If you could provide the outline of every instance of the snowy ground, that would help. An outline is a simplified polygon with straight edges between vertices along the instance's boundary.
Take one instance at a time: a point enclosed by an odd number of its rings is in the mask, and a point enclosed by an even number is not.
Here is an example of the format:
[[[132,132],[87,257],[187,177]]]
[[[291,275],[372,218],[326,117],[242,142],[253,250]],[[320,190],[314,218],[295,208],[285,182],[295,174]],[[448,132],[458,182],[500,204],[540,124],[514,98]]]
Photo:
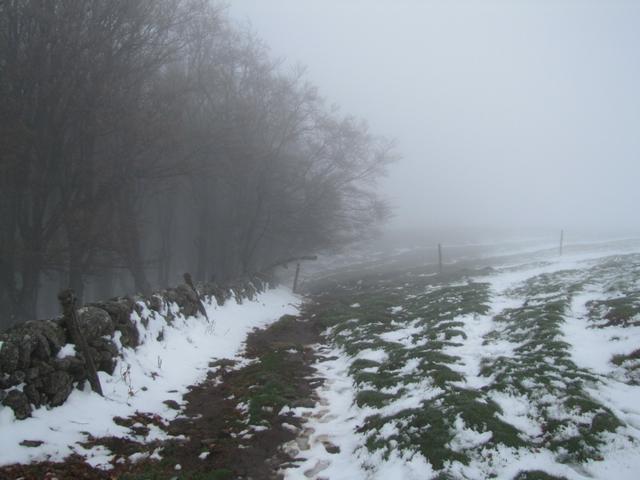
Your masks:
[[[279,319],[283,314],[297,314],[300,299],[288,290],[282,288],[261,293],[254,302],[246,300],[240,305],[230,301],[221,307],[211,303],[206,306],[211,323],[202,318],[183,318],[175,308],[176,319],[170,327],[154,312],[147,310],[141,315],[150,321],[145,328],[140,318],[136,318],[143,343],[136,350],[124,349],[124,356],[119,362],[112,377],[101,371],[100,376],[104,397],[99,396],[86,387],[83,391],[75,390],[64,405],[53,409],[40,408],[33,412],[33,417],[22,421],[16,421],[10,408],[0,408],[0,465],[38,461],[60,461],[72,453],[78,453],[94,466],[107,468],[113,456],[103,447],[86,448],[80,445],[90,437],[115,436],[129,438],[142,442],[166,437],[166,432],[155,426],[147,437],[133,438],[130,429],[113,423],[113,417],[128,417],[138,412],[159,416],[160,421],[167,422],[179,414],[162,402],[169,400],[180,402],[188,386],[204,380],[211,359],[237,358],[248,332],[255,328],[261,328]],[[19,445],[26,440],[46,442],[36,448]]]
[[[404,276],[347,285],[320,315],[327,326],[327,345],[317,347],[324,359],[316,367],[327,380],[318,392],[321,400],[315,409],[298,409],[297,413],[307,417],[308,449],[301,449],[299,467],[286,470],[287,479],[325,478],[334,479],[398,478],[510,479],[555,478],[580,479],[637,479],[640,466],[640,314],[640,246],[633,242],[569,248],[562,258],[548,251],[493,259],[493,271],[442,280],[413,270]]]

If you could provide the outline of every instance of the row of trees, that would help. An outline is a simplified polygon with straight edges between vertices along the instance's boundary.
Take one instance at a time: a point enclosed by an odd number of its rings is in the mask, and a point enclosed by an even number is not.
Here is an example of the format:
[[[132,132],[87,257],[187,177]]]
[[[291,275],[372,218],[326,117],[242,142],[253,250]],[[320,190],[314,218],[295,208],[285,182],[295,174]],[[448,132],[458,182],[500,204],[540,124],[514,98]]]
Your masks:
[[[120,289],[134,288],[142,292],[174,282],[183,271],[192,271],[197,279],[221,281],[257,272],[280,259],[340,245],[359,237],[387,215],[387,208],[373,188],[394,155],[391,143],[368,133],[366,125],[327,107],[301,69],[286,72],[251,32],[232,25],[220,5],[203,0],[0,0],[0,315],[6,324],[47,314],[48,288],[71,287],[81,296],[111,296],[120,280]]]

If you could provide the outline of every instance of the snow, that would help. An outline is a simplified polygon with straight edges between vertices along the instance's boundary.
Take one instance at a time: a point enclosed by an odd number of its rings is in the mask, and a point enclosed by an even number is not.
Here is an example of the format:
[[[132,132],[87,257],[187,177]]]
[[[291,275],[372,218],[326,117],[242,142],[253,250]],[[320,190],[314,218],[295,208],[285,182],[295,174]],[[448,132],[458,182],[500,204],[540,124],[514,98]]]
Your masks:
[[[454,435],[448,446],[455,451],[480,450],[481,455],[471,455],[469,465],[450,461],[446,471],[452,478],[481,480],[488,478],[512,479],[521,471],[542,470],[552,475],[573,480],[600,479],[636,479],[640,464],[640,387],[624,383],[616,378],[616,366],[610,362],[612,355],[631,352],[640,346],[640,328],[609,327],[605,329],[589,328],[586,305],[589,300],[604,299],[603,285],[588,285],[574,295],[557,339],[568,343],[571,357],[578,368],[592,372],[602,380],[585,386],[584,391],[596,401],[610,408],[616,416],[627,424],[610,434],[600,451],[604,459],[576,464],[566,464],[559,461],[557,452],[542,448],[511,448],[501,444],[489,448],[484,445],[491,440],[492,431],[477,431],[467,426],[459,415],[452,426]],[[295,413],[308,418],[302,430],[308,431],[308,447],[295,455],[302,460],[297,468],[284,471],[286,479],[430,479],[438,474],[421,454],[395,449],[369,452],[365,446],[366,436],[357,432],[367,417],[373,415],[387,416],[406,408],[414,408],[441,392],[426,379],[416,384],[404,384],[402,397],[378,409],[357,406],[355,400],[356,388],[348,374],[352,362],[359,357],[383,362],[386,358],[385,351],[367,350],[352,358],[340,349],[329,346],[318,349],[325,359],[316,365],[318,374],[327,380],[318,390],[319,404],[315,409],[295,409]],[[534,252],[527,261],[495,267],[492,273],[471,280],[489,283],[491,295],[488,315],[459,315],[454,321],[462,322],[467,338],[456,337],[456,342],[444,348],[442,352],[460,359],[448,366],[463,376],[464,380],[456,383],[458,388],[481,389],[501,408],[500,419],[516,428],[522,438],[535,445],[543,434],[538,407],[542,406],[551,418],[570,419],[561,435],[568,437],[578,434],[577,425],[591,422],[592,415],[567,410],[560,398],[540,390],[542,386],[525,379],[520,384],[536,393],[536,404],[527,396],[515,392],[491,391],[492,378],[479,375],[483,359],[514,356],[518,345],[494,335],[488,342],[485,335],[505,328],[493,319],[506,309],[522,307],[526,299],[513,291],[532,277],[563,271],[576,271],[565,277],[573,280],[608,256],[620,253],[639,252],[638,245],[621,249],[599,244],[595,249],[582,248],[559,257],[548,252]],[[377,335],[382,340],[398,343],[408,348],[415,346],[413,335],[421,331],[416,321],[398,324],[396,328]],[[412,374],[420,366],[420,358],[411,357],[397,371],[399,375]],[[379,437],[390,438],[401,426],[385,422],[377,433]],[[328,440],[340,448],[338,453],[329,454],[322,443]],[[561,390],[567,389],[565,383],[559,378],[550,382]],[[392,313],[403,312],[402,304],[389,308]],[[540,293],[532,301],[545,302],[545,295]],[[550,356],[545,360],[554,365],[555,359]]]
[[[34,410],[31,418],[17,422],[11,409],[0,407],[0,429],[3,441],[0,450],[0,465],[38,461],[60,461],[72,453],[78,453],[88,458],[89,464],[108,469],[113,455],[102,446],[88,450],[78,444],[87,440],[87,434],[97,437],[109,436],[132,437],[128,429],[113,423],[114,416],[127,417],[138,411],[159,415],[163,421],[168,422],[180,414],[164,404],[165,400],[181,401],[188,387],[205,379],[209,362],[214,358],[239,358],[244,340],[251,329],[264,327],[286,314],[296,314],[300,299],[285,288],[277,288],[258,295],[254,301],[244,301],[242,305],[229,300],[221,307],[209,302],[206,307],[211,324],[202,317],[183,318],[175,305],[171,307],[177,316],[172,325],[167,325],[160,315],[145,308],[141,315],[149,320],[147,329],[141,325],[141,317],[134,313],[132,317],[137,323],[144,343],[135,349],[124,349],[113,375],[98,372],[105,397],[97,396],[86,384],[83,391],[74,390],[65,404],[53,409],[41,408]],[[166,438],[167,434],[160,429],[149,424],[151,430],[147,440]],[[18,445],[24,440],[45,440],[41,446],[29,448]],[[65,345],[62,355],[72,354],[71,346]],[[162,330],[165,336],[161,342],[156,339]]]
[[[187,386],[205,379],[211,357],[238,359],[244,338],[252,328],[265,326],[285,313],[296,313],[299,299],[283,288],[261,294],[256,301],[238,305],[229,301],[224,307],[206,305],[212,325],[203,318],[177,318],[170,327],[155,313],[145,308],[140,316],[133,315],[146,342],[134,351],[126,348],[113,376],[100,373],[105,398],[90,392],[90,388],[73,392],[65,406],[50,410],[43,408],[34,411],[33,418],[17,422],[9,408],[0,409],[0,430],[5,440],[0,452],[0,464],[38,460],[60,460],[75,452],[87,457],[90,464],[107,468],[113,456],[103,446],[87,450],[78,444],[86,439],[86,431],[94,436],[130,436],[129,430],[112,422],[114,416],[128,417],[137,410],[159,414],[165,423],[180,415],[163,404],[166,399],[180,402]],[[558,461],[558,453],[544,448],[510,448],[503,445],[491,446],[492,431],[476,431],[457,416],[451,427],[453,436],[447,447],[460,452],[474,451],[468,464],[449,462],[446,472],[454,478],[474,479],[497,478],[512,479],[522,470],[539,470],[571,480],[608,479],[635,480],[640,469],[640,387],[625,383],[619,368],[610,362],[613,355],[630,353],[640,347],[640,327],[591,328],[586,305],[589,301],[610,298],[601,282],[593,279],[571,296],[558,339],[568,344],[571,359],[579,369],[593,373],[599,380],[586,385],[583,390],[595,401],[607,406],[625,425],[607,436],[605,445],[601,448],[602,460],[567,465]],[[351,357],[335,346],[314,346],[321,359],[316,365],[317,375],[326,380],[317,390],[319,401],[315,408],[282,408],[280,415],[294,414],[307,419],[301,429],[287,423],[282,426],[298,434],[298,438],[284,447],[302,461],[284,472],[286,479],[431,479],[438,474],[422,454],[399,449],[367,451],[365,434],[357,433],[370,415],[390,416],[406,409],[416,408],[444,393],[426,377],[417,382],[400,384],[380,391],[402,395],[380,408],[356,405],[356,388],[349,374],[353,362],[360,359],[383,363],[389,358],[383,349],[368,348]],[[563,271],[575,271],[576,278],[607,256],[621,252],[603,245],[594,250],[583,249],[560,257],[536,251],[524,261],[496,266],[492,273],[471,280],[489,283],[491,298],[487,315],[459,315],[454,319],[468,336],[442,348],[443,353],[460,359],[447,366],[462,375],[463,381],[451,383],[457,388],[481,390],[503,410],[499,418],[517,429],[521,438],[534,443],[544,434],[539,420],[543,409],[550,418],[570,419],[561,435],[568,437],[577,434],[577,423],[591,423],[591,416],[568,411],[558,397],[527,378],[520,384],[536,394],[534,400],[515,391],[491,391],[493,378],[479,375],[483,360],[514,356],[518,345],[494,335],[489,341],[486,336],[505,327],[493,319],[506,309],[521,307],[527,299],[513,290],[535,276]],[[397,316],[390,324],[393,328],[377,336],[382,340],[413,349],[418,344],[414,339],[422,330],[419,319],[402,323],[405,309],[399,304],[388,310]],[[408,356],[408,361],[394,372],[405,377],[419,370],[421,358]],[[401,425],[385,422],[376,434],[387,439],[396,434]],[[148,440],[167,438],[162,430],[151,425]],[[19,447],[21,440],[47,440],[37,448]],[[562,391],[566,387],[559,377],[550,382]],[[72,345],[66,345],[60,355],[73,355]],[[531,302],[544,302],[547,297],[540,293]],[[150,320],[147,328],[142,327],[142,317]],[[240,411],[248,409],[245,403],[237,406]],[[165,340],[156,341],[161,330]],[[210,452],[202,452],[198,457],[204,459]],[[249,436],[260,428],[242,433]],[[159,458],[158,450],[149,458]],[[377,372],[375,366],[364,371]],[[360,309],[359,302],[349,306]],[[339,449],[327,449],[329,443]]]
[[[76,354],[75,344],[65,344],[60,350],[57,355],[57,359],[62,359],[69,356],[75,356]]]
[[[357,454],[356,450],[361,446],[363,440],[356,432],[362,415],[355,403],[354,391],[348,373],[351,362],[342,350],[322,348],[317,349],[327,359],[317,364],[318,374],[325,378],[325,383],[319,390],[321,402],[329,405],[330,411],[323,414],[320,410],[298,408],[294,410],[297,415],[307,414],[314,415],[307,424],[314,432],[310,439],[310,449],[298,454],[298,456],[305,459],[297,469],[286,470],[286,478],[305,480],[309,478],[303,473],[314,469],[319,462],[328,462],[328,466],[322,472],[322,477],[334,479],[365,479],[365,474],[360,465],[353,457]],[[329,438],[332,443],[341,449],[337,454],[328,454],[323,443],[316,440],[323,437]]]
[[[564,337],[571,345],[572,360],[578,365],[590,369],[595,372],[603,375],[612,373],[615,367],[610,361],[615,354],[628,354],[640,347],[640,329],[615,326],[611,326],[604,328],[592,328],[587,317],[586,303],[592,300],[603,300],[603,294],[599,290],[593,289],[577,296],[572,300],[571,314],[567,316],[563,329]]]
[[[478,432],[470,428],[467,428],[463,419],[458,415],[454,423],[454,427],[456,431],[456,434],[454,438],[450,443],[450,448],[454,451],[459,452],[482,445],[489,441],[492,437],[492,432]]]
[[[390,342],[397,342],[401,343],[405,345],[412,345],[412,338],[414,335],[422,333],[422,327],[418,326],[419,321],[417,320],[405,326],[392,331],[386,332],[379,334],[379,338],[385,341]]]
[[[542,433],[542,429],[540,425],[536,420],[538,416],[536,409],[531,403],[527,397],[519,395],[509,394],[501,392],[492,392],[489,397],[497,403],[503,413],[498,417],[503,421],[513,426],[526,435],[531,438],[539,437]]]
[[[356,359],[367,360],[372,361],[380,363],[386,361],[388,357],[388,354],[382,350],[367,349],[362,351],[357,355]]]
[[[453,370],[464,375],[466,381],[462,388],[481,388],[490,383],[491,379],[480,375],[480,363],[483,357],[489,356],[493,358],[501,356],[508,356],[512,354],[513,347],[508,341],[493,342],[484,346],[484,336],[494,328],[494,323],[491,315],[465,315],[456,317],[455,321],[465,322],[462,330],[468,335],[466,340],[458,338],[457,341],[461,342],[460,346],[450,346],[442,350],[444,354],[461,357],[461,362],[450,365]]]

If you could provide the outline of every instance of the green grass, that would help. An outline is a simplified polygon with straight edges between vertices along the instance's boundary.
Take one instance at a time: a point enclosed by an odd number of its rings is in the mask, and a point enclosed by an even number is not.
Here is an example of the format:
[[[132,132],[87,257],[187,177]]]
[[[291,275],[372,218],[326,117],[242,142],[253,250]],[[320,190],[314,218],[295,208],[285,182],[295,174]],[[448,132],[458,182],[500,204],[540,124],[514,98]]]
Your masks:
[[[458,282],[448,285],[443,277],[420,277],[408,272],[405,276],[380,274],[373,280],[343,286],[337,293],[323,297],[318,314],[330,343],[340,348],[353,360],[349,369],[356,391],[356,405],[376,412],[365,419],[359,430],[365,439],[365,448],[386,457],[395,451],[422,454],[439,473],[441,479],[450,478],[448,467],[453,462],[466,463],[485,458],[482,450],[502,446],[533,451],[546,448],[556,452],[558,461],[570,463],[598,460],[607,433],[615,432],[622,424],[612,411],[591,397],[585,388],[597,386],[600,377],[572,362],[570,346],[563,338],[563,324],[576,295],[595,284],[611,295],[616,292],[617,300],[606,299],[588,305],[592,316],[609,314],[610,318],[623,318],[628,325],[640,310],[640,256],[607,259],[581,268],[537,275],[512,289],[506,294],[521,301],[520,305],[500,312],[494,319],[496,328],[483,338],[484,345],[506,341],[513,345],[513,355],[483,358],[481,375],[487,377],[488,385],[479,390],[463,389],[464,378],[455,368],[460,359],[444,350],[468,341],[464,317],[489,314],[491,295],[488,284],[453,276],[446,280]],[[503,420],[505,412],[491,398],[497,392],[522,398],[531,406],[532,422],[538,422],[542,433],[533,439]],[[458,451],[452,446],[456,433],[455,422],[463,419],[466,428],[492,434],[484,445]],[[427,394],[416,390],[416,385],[424,385],[433,397],[416,408],[389,410],[390,406],[407,395]],[[562,480],[541,471],[527,471],[518,473],[514,480]],[[640,369],[639,350],[629,355],[614,357],[613,363]],[[410,342],[389,341],[384,334],[401,330],[411,331]],[[384,351],[385,360],[373,361],[358,356],[368,349]],[[409,361],[416,365],[416,370],[401,372]],[[401,306],[402,310],[392,313],[394,306]],[[619,292],[626,287],[624,300]]]
[[[418,452],[425,456],[435,468],[443,468],[446,463],[456,460],[466,464],[470,457],[464,452],[456,452],[449,445],[455,435],[454,423],[458,417],[462,418],[470,429],[493,432],[490,443],[498,442],[512,446],[523,446],[516,429],[497,418],[500,409],[496,404],[483,398],[483,393],[463,389],[453,384],[464,381],[463,376],[452,368],[460,359],[443,351],[446,347],[455,346],[467,338],[463,322],[457,319],[462,315],[483,315],[488,312],[489,292],[488,283],[466,282],[455,285],[442,285],[426,288],[426,284],[404,284],[401,294],[393,283],[382,282],[375,289],[369,286],[332,302],[320,313],[322,322],[327,326],[329,339],[353,358],[368,349],[385,351],[387,357],[383,362],[356,358],[352,363],[349,371],[356,386],[356,402],[357,406],[378,409],[381,413],[367,417],[359,432],[366,436],[366,447],[371,451],[380,451],[384,456],[396,449]],[[418,408],[385,415],[384,408],[405,395],[415,384],[427,378],[432,388],[443,392]],[[384,333],[393,332],[406,327],[414,328],[411,345],[387,341],[379,337]],[[418,359],[416,371],[400,374],[399,370],[411,359]],[[382,435],[381,430],[391,425],[396,426],[397,433],[390,436]],[[391,306],[403,306],[401,312],[391,313]],[[360,308],[351,308],[353,303],[360,303]]]
[[[598,383],[598,378],[589,372],[580,369],[571,361],[570,345],[562,340],[562,325],[572,299],[585,285],[584,277],[575,271],[561,271],[533,277],[511,293],[525,299],[521,307],[508,309],[495,318],[500,327],[487,336],[487,342],[506,340],[518,345],[512,358],[501,357],[494,360],[486,359],[482,371],[483,375],[494,377],[491,389],[526,397],[531,405],[536,407],[544,432],[538,444],[557,452],[564,452],[563,461],[576,462],[599,458],[598,448],[605,442],[602,432],[614,432],[621,424],[611,411],[591,398],[584,390],[584,385]],[[562,432],[577,431],[577,435],[567,436]],[[563,418],[557,419],[559,411],[564,413]],[[550,397],[558,400],[549,403]],[[531,384],[541,387],[532,389]]]

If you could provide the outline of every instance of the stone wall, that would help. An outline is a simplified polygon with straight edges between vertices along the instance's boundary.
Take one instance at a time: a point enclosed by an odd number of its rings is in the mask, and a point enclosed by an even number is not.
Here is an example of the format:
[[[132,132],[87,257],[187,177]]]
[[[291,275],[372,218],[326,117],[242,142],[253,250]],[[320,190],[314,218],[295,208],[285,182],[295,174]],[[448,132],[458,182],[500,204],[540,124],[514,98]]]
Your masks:
[[[43,406],[55,407],[64,403],[74,388],[84,388],[88,375],[83,354],[73,346],[64,317],[52,320],[29,321],[11,328],[0,334],[0,402],[6,407],[12,408],[17,419],[23,419],[29,417],[33,408]],[[120,297],[97,303],[89,304],[78,309],[78,320],[80,328],[89,346],[90,353],[97,370],[113,374],[121,348],[137,348],[141,337],[138,327],[131,317],[134,311],[140,312],[145,307],[162,314],[167,324],[173,320],[172,308],[166,308],[173,303],[185,317],[198,315],[199,301],[194,291],[187,285],[160,291],[148,296]],[[219,306],[230,300],[240,303],[245,299],[252,300],[256,294],[265,290],[269,286],[261,276],[226,287],[209,284],[197,286],[204,302],[215,301]],[[120,331],[117,343],[113,335]]]

